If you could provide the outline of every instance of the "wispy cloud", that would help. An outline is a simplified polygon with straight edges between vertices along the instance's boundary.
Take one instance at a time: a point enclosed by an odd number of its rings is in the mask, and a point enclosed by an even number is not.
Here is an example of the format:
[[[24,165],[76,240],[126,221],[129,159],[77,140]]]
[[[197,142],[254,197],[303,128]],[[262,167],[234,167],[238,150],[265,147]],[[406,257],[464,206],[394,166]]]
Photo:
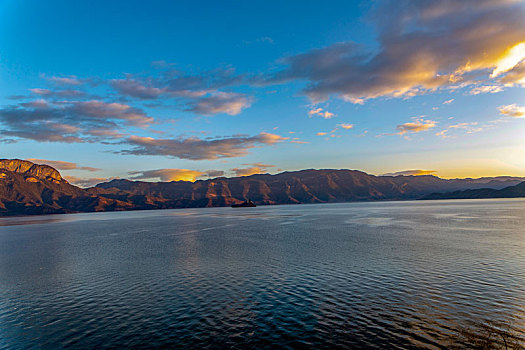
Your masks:
[[[48,77],[47,79],[52,82],[57,84],[58,85],[74,86],[81,85],[83,82],[75,76],[60,77],[54,76],[52,77]]]
[[[253,40],[247,40],[243,41],[244,44],[249,45],[256,43],[261,43],[272,44],[272,45],[275,43],[273,38],[266,36],[262,36],[264,37],[260,37]]]
[[[435,135],[444,138],[450,138],[449,132],[453,130],[457,130],[460,129],[469,134],[482,131],[484,129],[481,127],[479,127],[477,122],[470,122],[466,123],[461,123],[450,125],[446,128],[436,133]]]
[[[54,90],[42,88],[32,88],[34,89],[30,89],[30,92],[36,95],[48,98],[52,97],[57,98],[77,98],[86,96],[86,93],[82,91],[78,90],[65,89],[63,90]]]
[[[100,171],[102,169],[93,167],[85,166],[80,166],[76,163],[72,162],[52,160],[41,159],[31,158],[26,159],[36,164],[43,164],[48,165],[59,170],[82,170],[92,172]]]
[[[267,145],[273,145],[288,139],[278,135],[264,132],[257,135],[251,136],[236,136],[213,139],[202,139],[194,137],[187,138],[159,139],[149,137],[131,136],[120,143],[132,146],[133,148],[120,151],[121,154],[142,155],[161,155],[184,159],[199,160],[208,159],[208,160],[224,158],[240,157],[248,154],[248,150],[257,147]]]
[[[115,79],[110,81],[110,85],[116,90],[122,94],[132,97],[146,100],[149,99],[155,99],[159,97],[166,92],[165,88],[160,88],[149,86],[144,85],[144,83],[133,79]]]
[[[496,93],[500,92],[504,90],[503,86],[499,85],[483,85],[476,87],[472,88],[469,92],[470,95],[475,95],[489,93]]]

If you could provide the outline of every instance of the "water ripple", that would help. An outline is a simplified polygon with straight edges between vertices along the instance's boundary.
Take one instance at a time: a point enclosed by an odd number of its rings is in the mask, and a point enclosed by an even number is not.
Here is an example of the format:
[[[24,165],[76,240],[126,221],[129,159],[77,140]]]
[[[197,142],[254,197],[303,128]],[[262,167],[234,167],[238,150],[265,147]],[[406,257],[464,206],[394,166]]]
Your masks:
[[[488,320],[508,323],[517,333],[525,334],[525,212],[525,201],[470,201],[342,204],[266,207],[234,212],[228,208],[176,210],[145,212],[66,215],[67,219],[3,221],[0,227],[0,349],[53,348],[177,347],[182,348],[349,348],[436,349],[449,347],[458,335],[458,330],[472,322]]]

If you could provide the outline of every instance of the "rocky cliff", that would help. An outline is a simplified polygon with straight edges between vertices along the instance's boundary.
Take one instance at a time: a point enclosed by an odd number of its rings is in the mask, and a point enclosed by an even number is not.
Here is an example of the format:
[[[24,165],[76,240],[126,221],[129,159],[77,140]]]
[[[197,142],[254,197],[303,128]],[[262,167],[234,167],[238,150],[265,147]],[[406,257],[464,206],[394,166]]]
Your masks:
[[[56,169],[46,165],[38,165],[28,161],[2,159],[0,163],[0,216],[11,215],[46,214],[114,210],[130,209],[131,205],[107,198],[90,194],[90,193],[67,182]]]
[[[57,184],[62,183],[67,183],[66,179],[63,179],[59,172],[55,169],[47,165],[38,165],[33,163],[29,161],[17,159],[0,159],[0,169],[2,169],[20,174],[24,174],[26,181],[31,182],[37,182],[37,180],[46,180],[51,181]]]

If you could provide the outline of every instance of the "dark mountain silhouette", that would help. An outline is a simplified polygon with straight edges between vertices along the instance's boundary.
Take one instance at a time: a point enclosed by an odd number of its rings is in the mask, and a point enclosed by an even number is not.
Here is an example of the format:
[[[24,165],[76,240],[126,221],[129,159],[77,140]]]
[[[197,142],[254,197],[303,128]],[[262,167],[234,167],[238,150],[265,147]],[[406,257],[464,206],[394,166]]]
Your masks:
[[[491,188],[497,190],[520,183],[525,179],[508,177],[471,179],[442,179],[435,176],[376,176],[353,170],[335,170],[331,169],[285,172],[275,175],[261,174],[244,177],[227,178],[223,177],[193,182],[184,181],[158,182],[133,181],[122,179],[113,180],[87,189],[83,189],[68,183],[55,168],[45,165],[38,165],[28,161],[16,160],[0,160],[0,215],[17,215],[148,209],[230,206],[251,199],[256,205],[275,204],[325,203],[331,202],[420,199],[433,193],[459,191],[470,189]]]
[[[445,193],[434,193],[426,196],[421,199],[471,199],[494,198],[510,198],[525,197],[525,181],[519,184],[514,186],[511,186],[501,189],[484,188],[480,189],[470,189],[461,191],[457,191]]]

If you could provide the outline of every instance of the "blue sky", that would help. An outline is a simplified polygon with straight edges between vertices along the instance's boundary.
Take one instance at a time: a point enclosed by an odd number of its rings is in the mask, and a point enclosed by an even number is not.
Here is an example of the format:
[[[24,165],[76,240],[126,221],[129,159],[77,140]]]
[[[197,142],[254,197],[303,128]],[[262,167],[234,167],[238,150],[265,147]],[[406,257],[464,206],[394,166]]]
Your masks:
[[[510,0],[454,1],[285,1],[200,1],[50,1],[3,0],[0,4],[0,157],[34,159],[55,166],[74,183],[86,185],[114,177],[154,180],[190,179],[314,168],[349,168],[379,174],[411,170],[415,174],[431,173],[444,177],[473,177],[503,175],[525,176],[525,6],[523,1]]]

